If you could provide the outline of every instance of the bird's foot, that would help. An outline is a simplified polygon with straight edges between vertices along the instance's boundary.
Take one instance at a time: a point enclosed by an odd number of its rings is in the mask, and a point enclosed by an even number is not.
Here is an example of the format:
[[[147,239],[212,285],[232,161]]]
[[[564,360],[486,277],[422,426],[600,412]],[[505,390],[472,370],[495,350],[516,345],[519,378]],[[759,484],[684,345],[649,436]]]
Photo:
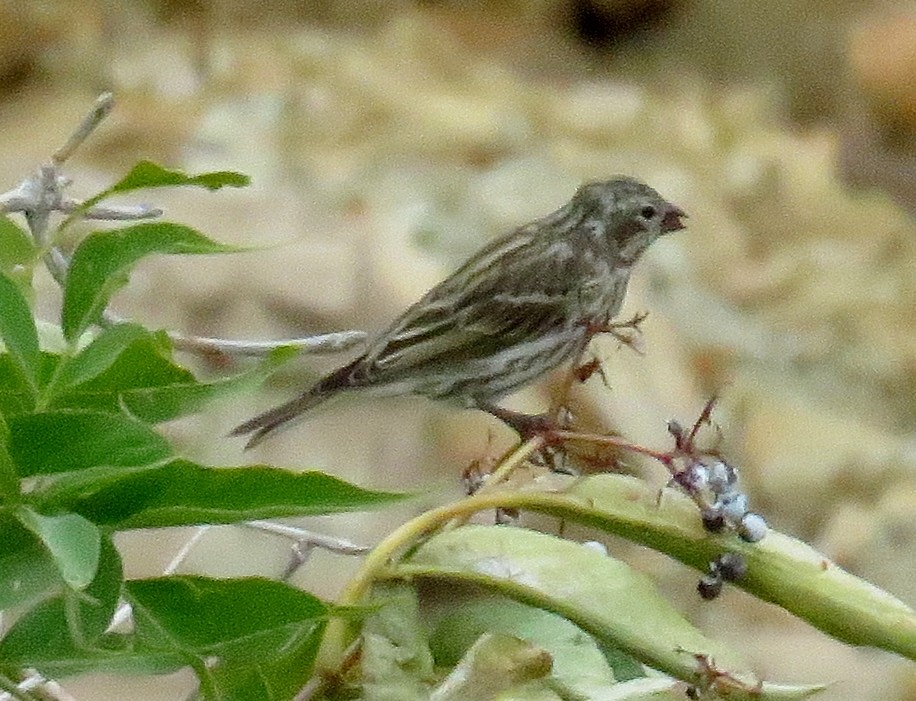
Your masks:
[[[622,345],[629,347],[642,356],[645,352],[642,343],[642,332],[641,325],[648,316],[648,312],[635,313],[632,318],[623,321],[599,323],[592,323],[588,325],[588,334],[589,338],[598,334],[605,333],[611,335]]]

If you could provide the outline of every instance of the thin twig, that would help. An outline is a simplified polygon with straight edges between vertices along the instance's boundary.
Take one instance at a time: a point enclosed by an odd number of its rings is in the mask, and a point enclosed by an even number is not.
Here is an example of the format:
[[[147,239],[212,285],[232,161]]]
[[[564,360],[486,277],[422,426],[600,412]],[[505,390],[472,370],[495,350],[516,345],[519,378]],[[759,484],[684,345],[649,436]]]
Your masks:
[[[307,337],[272,341],[247,341],[182,335],[176,332],[167,332],[176,350],[210,356],[223,354],[234,357],[264,357],[278,348],[292,347],[304,354],[318,354],[339,352],[363,342],[367,336],[366,332],[350,330]]]
[[[589,443],[616,447],[653,458],[666,465],[671,464],[672,458],[670,452],[657,451],[638,445],[619,437],[614,436],[563,430],[559,430],[550,432],[550,438],[562,441],[580,441]]]
[[[311,701],[315,694],[317,692],[322,688],[324,681],[320,676],[313,676],[302,688],[294,698],[293,701]]]
[[[84,118],[62,147],[57,150],[52,156],[52,164],[62,165],[110,113],[114,106],[114,95],[110,92],[106,92],[98,97],[92,109]]]
[[[193,548],[211,527],[208,525],[197,526],[194,534],[185,542],[167,566],[163,570],[163,575],[171,575],[175,573],[190,553]]]
[[[486,493],[493,490],[506,481],[514,471],[533,455],[543,449],[547,442],[543,436],[538,435],[509,451],[492,472],[488,475],[484,484],[475,494]]]
[[[347,540],[310,531],[297,527],[285,524],[262,520],[248,521],[243,525],[247,527],[276,535],[283,536],[307,547],[317,547],[345,555],[361,555],[366,553],[371,549],[367,546],[358,545]]]
[[[310,701],[318,694],[324,691],[327,686],[328,678],[317,673],[306,683],[294,698],[293,701]],[[354,666],[361,659],[362,649],[362,639],[357,637],[347,648],[343,654],[340,665],[335,676],[339,677]]]
[[[361,546],[345,540],[310,531],[297,527],[284,524],[261,520],[246,522],[244,526],[274,535],[278,535],[293,540],[293,546],[290,558],[280,577],[281,581],[288,582],[293,576],[308,560],[313,550],[318,547],[344,555],[363,555],[371,549],[365,546]]]
[[[93,206],[80,212],[80,218],[90,220],[127,221],[133,221],[157,218],[163,214],[163,210],[144,204],[136,205],[100,206]],[[83,201],[68,198],[59,205],[59,211],[69,214],[80,210],[84,203]]]

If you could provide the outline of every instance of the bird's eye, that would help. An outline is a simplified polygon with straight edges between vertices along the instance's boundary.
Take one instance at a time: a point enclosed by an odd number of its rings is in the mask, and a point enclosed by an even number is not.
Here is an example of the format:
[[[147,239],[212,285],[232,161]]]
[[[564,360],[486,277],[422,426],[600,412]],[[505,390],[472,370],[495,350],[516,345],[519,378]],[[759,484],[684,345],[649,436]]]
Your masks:
[[[640,215],[643,219],[648,220],[654,218],[656,214],[656,209],[652,206],[644,206],[640,211]]]

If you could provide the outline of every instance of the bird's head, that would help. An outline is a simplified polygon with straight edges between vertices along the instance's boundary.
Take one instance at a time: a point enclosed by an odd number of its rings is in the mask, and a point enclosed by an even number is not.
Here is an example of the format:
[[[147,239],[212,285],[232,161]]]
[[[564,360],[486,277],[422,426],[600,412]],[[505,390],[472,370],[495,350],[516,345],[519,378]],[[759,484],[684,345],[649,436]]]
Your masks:
[[[659,236],[685,228],[681,220],[687,216],[683,210],[666,200],[654,189],[635,179],[628,177],[617,177],[609,180],[590,182],[580,187],[570,205],[583,213],[583,221],[592,236],[598,237],[624,261],[633,262]]]

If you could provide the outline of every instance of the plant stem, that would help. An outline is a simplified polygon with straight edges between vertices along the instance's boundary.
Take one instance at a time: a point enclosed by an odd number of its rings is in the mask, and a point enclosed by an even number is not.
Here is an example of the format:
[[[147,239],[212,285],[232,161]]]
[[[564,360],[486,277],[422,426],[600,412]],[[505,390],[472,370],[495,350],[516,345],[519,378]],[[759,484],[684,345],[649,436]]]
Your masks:
[[[617,436],[604,435],[563,430],[552,431],[549,437],[564,441],[578,441],[601,445],[614,446],[653,458],[666,465],[671,464],[671,457],[670,453],[653,450],[633,443]]]
[[[490,474],[486,481],[477,494],[489,492],[500,484],[506,481],[517,468],[535,453],[545,447],[547,441],[541,436],[537,436],[522,444],[504,458]]]

